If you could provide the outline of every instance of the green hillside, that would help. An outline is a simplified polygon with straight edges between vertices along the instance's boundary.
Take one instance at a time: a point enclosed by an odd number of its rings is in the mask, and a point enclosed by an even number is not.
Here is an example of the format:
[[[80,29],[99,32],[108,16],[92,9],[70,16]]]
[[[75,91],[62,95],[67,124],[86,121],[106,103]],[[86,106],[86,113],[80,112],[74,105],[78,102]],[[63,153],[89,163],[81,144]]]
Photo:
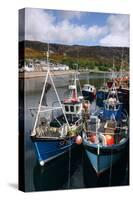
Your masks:
[[[112,67],[113,62],[113,58],[114,58],[116,71],[120,69],[122,55],[122,51],[124,51],[123,58],[123,68],[128,71],[129,63],[129,48],[125,47],[126,48],[116,47],[111,47],[91,46],[70,45],[56,44],[51,44],[49,45],[50,49],[50,58],[51,62],[60,63],[69,65],[72,69],[76,67],[75,63],[78,64],[79,68],[81,69],[86,68],[94,70],[96,69],[98,70],[107,71],[111,69]],[[19,51],[20,59],[24,59],[24,57],[27,59],[44,59],[46,58],[47,44],[45,43],[40,42],[36,41],[21,41],[23,42],[19,42]]]

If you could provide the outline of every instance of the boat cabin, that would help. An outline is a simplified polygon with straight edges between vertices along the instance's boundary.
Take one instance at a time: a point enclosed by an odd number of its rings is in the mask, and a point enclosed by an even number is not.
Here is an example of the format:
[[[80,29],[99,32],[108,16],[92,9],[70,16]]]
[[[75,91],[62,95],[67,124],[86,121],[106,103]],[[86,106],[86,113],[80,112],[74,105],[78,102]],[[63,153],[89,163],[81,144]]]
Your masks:
[[[75,114],[76,115],[81,114],[82,110],[82,103],[78,102],[76,103],[65,103],[64,106],[64,110],[66,114]]]
[[[82,110],[82,104],[83,98],[82,96],[78,96],[77,91],[77,89],[76,84],[74,85],[69,85],[70,97],[66,99],[65,98],[62,104],[63,106],[64,112],[66,115],[68,119],[68,122],[69,120],[73,122],[73,119],[81,118]]]
[[[67,104],[67,102],[63,104],[64,110],[65,113],[69,123],[70,123],[70,124],[75,122],[79,119],[81,119],[82,115],[81,117],[82,113],[82,102],[68,102]]]
[[[85,91],[92,92],[92,93],[96,91],[96,88],[92,85],[88,84],[84,84],[83,89],[81,90]]]

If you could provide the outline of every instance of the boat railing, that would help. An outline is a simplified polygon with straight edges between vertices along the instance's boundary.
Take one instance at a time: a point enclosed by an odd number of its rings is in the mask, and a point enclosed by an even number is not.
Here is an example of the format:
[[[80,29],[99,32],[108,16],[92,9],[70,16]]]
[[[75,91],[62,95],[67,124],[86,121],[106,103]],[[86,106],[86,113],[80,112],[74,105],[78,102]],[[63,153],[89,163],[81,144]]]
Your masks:
[[[126,127],[115,127],[114,132],[115,130],[114,135],[122,135],[124,132],[125,134],[123,135],[127,136],[128,136],[128,128]],[[86,132],[88,136],[94,134],[100,135],[100,134],[104,135],[107,133],[99,131],[95,131],[90,129],[91,130],[86,130]],[[120,131],[116,132],[117,128],[119,130]],[[113,134],[111,132],[107,134]]]
[[[127,129],[123,129],[123,131],[113,133],[109,133],[105,134],[104,132],[96,132],[92,131],[92,133],[90,129],[87,133],[88,134],[83,134],[84,139],[91,144],[97,144],[97,145],[99,144],[103,146],[122,144],[122,143],[127,141],[128,137],[128,133]]]
[[[36,133],[37,134],[33,137],[40,138],[56,138],[61,137],[61,138],[66,136],[68,132],[69,128],[67,124],[67,123],[59,127],[52,127],[48,125],[50,124],[40,125],[35,129]]]
[[[59,126],[55,127],[49,126],[51,125],[46,122],[45,124],[41,124],[37,127],[35,131],[36,131],[36,138],[51,138],[60,137],[62,138],[68,135],[77,135],[75,134],[79,131],[76,130],[80,130],[82,127],[82,123],[81,119],[79,119],[73,124],[69,126],[68,125],[67,123],[63,124],[61,124],[61,122],[56,118],[53,119],[56,120]]]

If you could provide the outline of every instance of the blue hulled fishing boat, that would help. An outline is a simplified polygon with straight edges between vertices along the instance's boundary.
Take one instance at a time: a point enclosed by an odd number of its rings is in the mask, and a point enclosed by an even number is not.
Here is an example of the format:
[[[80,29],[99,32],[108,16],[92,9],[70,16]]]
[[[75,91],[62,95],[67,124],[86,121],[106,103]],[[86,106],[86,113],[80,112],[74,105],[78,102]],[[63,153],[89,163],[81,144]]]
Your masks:
[[[106,170],[107,170],[120,160],[128,145],[129,136],[128,135],[129,132],[128,127],[128,118],[127,113],[123,111],[122,107],[122,103],[119,101],[116,88],[114,82],[112,86],[110,89],[107,99],[103,101],[104,106],[103,108],[97,111],[90,116],[90,118],[86,119],[84,124],[83,139],[83,143],[87,157],[98,175]]]
[[[82,96],[78,96],[77,89],[77,84],[76,86],[77,80],[75,75],[74,83],[73,84],[69,86],[69,89],[71,94],[68,98],[64,99],[61,103],[61,101],[58,95],[52,76],[50,72],[49,61],[48,63],[49,52],[47,52],[47,61],[48,67],[46,76],[39,105],[37,109],[37,112],[33,130],[31,133],[31,137],[32,141],[34,144],[36,152],[37,158],[41,166],[42,166],[47,162],[67,152],[76,146],[76,145],[81,143],[81,139],[82,139],[80,135],[82,130],[82,100],[83,100]],[[52,106],[46,105],[42,105],[43,103],[43,99],[46,94],[46,86],[49,78],[50,81],[54,91],[57,98],[56,104],[53,102]],[[34,110],[37,108],[32,108],[29,110]]]
[[[105,83],[105,74],[104,77],[104,83],[103,87],[102,87],[97,91],[96,96],[96,102],[99,107],[103,107],[104,105],[104,104],[103,100],[107,99],[107,97],[111,88],[113,88],[112,87],[114,83],[117,91],[117,94],[120,101],[123,105],[123,107],[129,114],[129,74],[126,72],[124,71],[123,73],[123,54],[122,56],[121,69],[119,74],[114,72],[114,59],[113,62],[113,70],[111,74],[111,79],[109,80]]]
[[[99,107],[103,107],[104,106],[104,102],[103,100],[107,99],[110,89],[112,86],[112,85],[114,81],[115,85],[117,91],[118,97],[120,101],[123,105],[123,108],[127,110],[128,113],[129,111],[129,77],[127,76],[126,76],[119,78],[115,78],[113,81],[113,79],[109,81],[102,87],[98,90],[97,89],[96,96],[96,103]]]

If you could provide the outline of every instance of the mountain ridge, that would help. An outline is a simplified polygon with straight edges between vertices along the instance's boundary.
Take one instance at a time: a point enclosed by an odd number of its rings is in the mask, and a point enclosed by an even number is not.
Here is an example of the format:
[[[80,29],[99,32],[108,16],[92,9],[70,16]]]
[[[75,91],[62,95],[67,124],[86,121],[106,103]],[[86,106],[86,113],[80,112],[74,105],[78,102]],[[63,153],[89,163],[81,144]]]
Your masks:
[[[50,54],[50,58],[56,62],[67,64],[72,68],[74,63],[78,63],[80,68],[81,67],[85,67],[89,65],[93,68],[95,64],[95,66],[101,66],[104,68],[111,67],[113,64],[113,58],[115,61],[115,63],[119,71],[119,68],[121,64],[122,59],[122,55],[123,53],[124,66],[130,65],[129,64],[129,48],[127,47],[116,47],[96,46],[87,46],[74,44],[74,45],[59,44],[55,43],[51,43],[49,44]],[[44,52],[46,52],[48,48],[48,44],[38,41],[30,41],[26,40],[24,41],[20,41],[19,44],[19,55],[20,59],[24,59],[24,55],[26,59],[30,58],[35,59],[41,59],[45,58]]]

